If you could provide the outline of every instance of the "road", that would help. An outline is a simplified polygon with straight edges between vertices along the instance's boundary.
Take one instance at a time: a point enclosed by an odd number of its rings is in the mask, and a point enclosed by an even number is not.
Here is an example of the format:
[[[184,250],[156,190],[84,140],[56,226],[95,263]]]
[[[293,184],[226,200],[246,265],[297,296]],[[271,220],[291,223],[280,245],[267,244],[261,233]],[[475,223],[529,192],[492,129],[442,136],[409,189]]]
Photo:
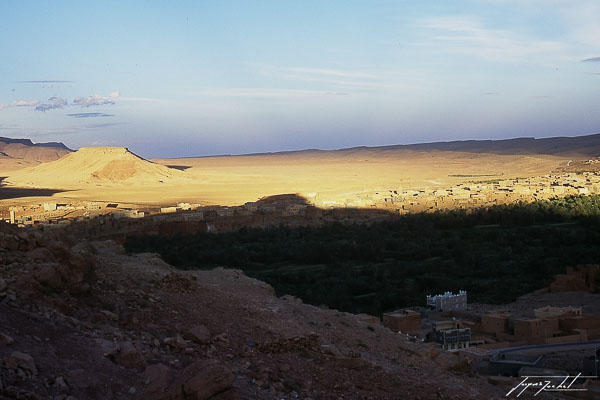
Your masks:
[[[600,340],[593,340],[595,341],[580,342],[558,343],[554,344],[534,345],[511,347],[491,350],[492,353],[497,354],[518,352],[520,353],[541,354],[559,351],[567,351],[589,349],[593,349],[600,346]]]

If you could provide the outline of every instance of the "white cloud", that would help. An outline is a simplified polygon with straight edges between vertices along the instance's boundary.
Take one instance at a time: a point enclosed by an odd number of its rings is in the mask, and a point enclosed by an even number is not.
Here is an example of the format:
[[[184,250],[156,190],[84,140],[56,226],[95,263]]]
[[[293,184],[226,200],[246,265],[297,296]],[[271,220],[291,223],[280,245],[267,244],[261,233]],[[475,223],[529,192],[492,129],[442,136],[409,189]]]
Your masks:
[[[324,76],[332,76],[344,78],[371,79],[377,78],[372,74],[360,72],[347,71],[343,70],[337,70],[318,68],[289,67],[291,68],[281,68],[282,70],[286,70],[293,73],[298,73],[311,75]]]
[[[348,95],[348,93],[327,91],[313,90],[285,89],[252,88],[251,88],[224,88],[220,89],[213,89],[199,92],[198,94],[203,96],[224,97],[253,98],[274,99],[310,97],[329,95]]]
[[[73,101],[73,105],[79,105],[83,107],[97,106],[101,105],[116,104],[111,98],[105,98],[99,95],[95,95],[86,98],[82,97],[75,97]]]
[[[164,99],[157,98],[137,97],[120,97],[119,99],[120,101],[131,102],[142,102],[155,103],[168,102],[168,100]],[[188,89],[190,88],[185,87]]]
[[[12,103],[15,106],[35,106],[39,104],[39,101],[33,100],[28,101],[26,100],[17,100]]]
[[[595,0],[487,0],[490,4],[510,6],[514,13],[526,12],[533,15],[540,15],[547,12],[554,17],[552,24],[556,26],[556,32],[564,31],[561,41],[570,48],[574,58],[579,59],[595,57],[600,44],[600,2]]]
[[[120,97],[120,92],[118,91],[114,91],[109,94],[109,97],[115,99]]]
[[[68,101],[64,99],[57,97],[52,97],[48,99],[48,103],[40,104],[36,106],[35,111],[39,111],[44,112],[49,110],[58,109],[62,109],[66,106],[68,105]]]
[[[249,63],[247,64],[257,69],[260,74],[273,78],[279,79],[292,80],[314,83],[320,83],[331,86],[341,86],[362,88],[371,87],[389,87],[389,85],[380,81],[380,77],[371,73],[360,71],[352,71],[336,69],[305,67],[285,67],[259,63]]]
[[[561,17],[569,30],[569,38],[573,41],[596,50],[600,47],[600,3],[595,0],[593,1],[582,1],[584,2],[570,1],[566,2],[560,10]]]
[[[0,110],[2,110],[9,107],[16,107],[35,106],[39,104],[39,101],[33,100],[16,100],[12,102],[5,104],[0,104]]]
[[[564,53],[566,49],[565,43],[560,41],[544,40],[503,29],[492,29],[485,27],[479,18],[471,16],[460,15],[456,16],[447,16],[423,19],[419,22],[419,27],[426,30],[429,36],[427,44],[441,52],[456,53],[484,59],[488,61],[499,61],[513,63],[546,63],[565,58]]]

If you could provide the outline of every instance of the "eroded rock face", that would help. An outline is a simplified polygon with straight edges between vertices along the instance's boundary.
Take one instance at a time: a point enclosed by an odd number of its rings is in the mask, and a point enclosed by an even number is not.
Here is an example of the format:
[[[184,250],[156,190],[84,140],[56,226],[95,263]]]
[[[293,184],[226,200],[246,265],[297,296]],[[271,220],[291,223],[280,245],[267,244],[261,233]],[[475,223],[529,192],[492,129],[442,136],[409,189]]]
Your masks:
[[[84,249],[71,250],[67,240],[60,241],[44,237],[40,232],[35,231],[31,232],[21,232],[17,234],[0,233],[0,247],[4,247],[8,252],[5,260],[0,260],[0,262],[17,264],[21,266],[15,279],[16,283],[15,287],[20,292],[18,296],[25,300],[34,299],[39,296],[40,292],[45,295],[66,293],[72,296],[80,296],[88,294],[95,279],[94,273],[95,262],[92,254]],[[2,285],[0,281],[0,291]]]

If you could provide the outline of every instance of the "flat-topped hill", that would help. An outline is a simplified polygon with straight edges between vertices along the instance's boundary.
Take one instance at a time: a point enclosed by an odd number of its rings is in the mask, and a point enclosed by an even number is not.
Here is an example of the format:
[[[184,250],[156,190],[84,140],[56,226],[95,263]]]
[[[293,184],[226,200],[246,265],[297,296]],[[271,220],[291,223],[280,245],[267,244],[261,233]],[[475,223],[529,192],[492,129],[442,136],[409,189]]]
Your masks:
[[[182,172],[144,159],[133,153],[124,147],[84,147],[75,152],[68,154],[57,160],[49,162],[33,167],[17,171],[10,175],[7,181],[16,185],[20,185],[51,188],[66,187],[82,184],[99,184],[103,183],[116,184],[134,184],[159,183],[177,176],[181,176]]]

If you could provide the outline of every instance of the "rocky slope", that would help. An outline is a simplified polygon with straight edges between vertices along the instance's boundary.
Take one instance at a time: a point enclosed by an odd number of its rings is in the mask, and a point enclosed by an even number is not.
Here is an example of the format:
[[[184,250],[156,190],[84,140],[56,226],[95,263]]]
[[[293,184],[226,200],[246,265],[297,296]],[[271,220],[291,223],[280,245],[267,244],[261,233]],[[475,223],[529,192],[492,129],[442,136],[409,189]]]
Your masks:
[[[153,254],[127,256],[111,241],[90,243],[70,238],[62,231],[17,230],[7,225],[0,225],[0,367],[0,398],[61,399],[337,399],[341,398],[374,399],[394,398],[427,399],[453,398],[462,399],[503,398],[506,390],[491,385],[484,379],[470,374],[464,361],[370,323],[355,315],[310,306],[293,297],[276,298],[270,285],[246,277],[239,270],[177,271]]]

